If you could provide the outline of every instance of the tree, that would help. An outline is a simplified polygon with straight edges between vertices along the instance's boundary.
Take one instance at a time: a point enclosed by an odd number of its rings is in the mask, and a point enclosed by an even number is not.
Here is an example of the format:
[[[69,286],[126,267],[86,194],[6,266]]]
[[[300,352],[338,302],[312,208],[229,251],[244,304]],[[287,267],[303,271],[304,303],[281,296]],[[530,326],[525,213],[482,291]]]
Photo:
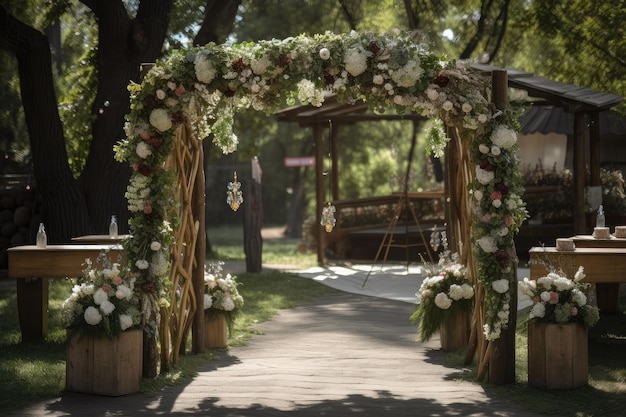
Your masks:
[[[39,191],[43,195],[46,210],[44,214],[51,243],[66,242],[74,236],[93,233],[105,233],[111,214],[117,214],[123,234],[129,217],[124,196],[131,168],[113,160],[113,145],[124,138],[124,117],[129,111],[129,97],[127,86],[131,81],[140,82],[140,64],[154,62],[161,56],[168,31],[169,16],[173,5],[173,0],[138,1],[132,18],[124,1],[94,0],[81,1],[97,24],[97,47],[93,50],[96,79],[96,88],[89,107],[91,118],[88,156],[77,180],[73,177],[68,160],[64,130],[59,113],[49,39],[39,30],[15,17],[13,13],[19,6],[12,3],[0,6],[0,21],[5,22],[0,29],[0,48],[14,55],[18,65],[21,95],[29,136],[35,174]],[[241,1],[207,1],[204,9],[207,17],[229,12],[232,17]],[[50,15],[58,17],[78,6],[71,1],[55,2],[48,11]],[[220,31],[203,30],[197,42],[218,40]],[[228,33],[229,24],[219,27]]]

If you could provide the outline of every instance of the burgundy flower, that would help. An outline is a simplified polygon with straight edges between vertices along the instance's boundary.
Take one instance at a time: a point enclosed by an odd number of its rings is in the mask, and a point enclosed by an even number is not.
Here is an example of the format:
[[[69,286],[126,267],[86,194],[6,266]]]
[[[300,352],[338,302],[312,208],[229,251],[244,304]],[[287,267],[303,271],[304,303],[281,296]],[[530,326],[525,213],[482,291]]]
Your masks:
[[[223,92],[224,96],[229,97],[233,97],[235,95],[236,91],[237,90],[232,89],[228,89]]]
[[[136,163],[133,167],[136,171],[145,176],[150,176],[152,172],[152,168],[148,165],[143,162]]]
[[[448,76],[444,74],[439,74],[438,76],[434,78],[433,82],[439,86],[439,87],[443,88],[447,86],[449,82],[450,81]]]
[[[231,65],[231,68],[236,71],[239,72],[243,71],[245,69],[245,65],[242,58],[237,58],[239,59],[234,60]]]
[[[144,283],[141,285],[141,289],[143,293],[151,294],[155,292],[155,287],[153,283]]]
[[[486,159],[482,159],[479,164],[480,168],[487,171],[494,171],[494,168],[492,164]]]
[[[368,48],[369,51],[375,54],[379,52],[380,51],[380,47],[376,44],[377,43],[373,41],[369,43]]]
[[[508,264],[509,260],[509,255],[507,251],[505,250],[497,250],[495,254],[496,260],[500,265],[502,267],[504,267]]]
[[[175,125],[182,124],[184,121],[184,113],[180,110],[172,114],[171,119],[172,123]]]
[[[509,187],[503,183],[501,182],[499,183],[498,183],[494,186],[494,190],[499,192],[503,195],[506,195],[509,191]]]
[[[334,84],[336,78],[327,71],[324,71],[324,78],[327,85],[331,85]]]
[[[156,108],[158,105],[157,98],[152,95],[150,95],[145,98],[144,97],[143,103],[144,107],[148,109],[148,110],[152,110]]]
[[[162,138],[158,137],[155,135],[154,135],[149,138],[146,141],[148,144],[155,148],[159,148],[161,146],[163,142]]]

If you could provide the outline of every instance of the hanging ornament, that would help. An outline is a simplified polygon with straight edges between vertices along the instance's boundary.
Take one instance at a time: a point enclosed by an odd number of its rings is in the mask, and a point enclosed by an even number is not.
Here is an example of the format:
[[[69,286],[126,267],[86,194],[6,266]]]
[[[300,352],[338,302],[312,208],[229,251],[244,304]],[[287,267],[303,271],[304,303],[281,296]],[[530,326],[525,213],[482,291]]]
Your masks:
[[[330,233],[333,229],[336,224],[336,219],[334,216],[336,209],[334,205],[331,205],[331,202],[328,202],[328,205],[322,209],[322,214],[320,223],[324,228],[326,232]]]
[[[243,202],[241,187],[241,183],[237,179],[237,174],[235,170],[234,172],[233,181],[228,183],[227,188],[227,203],[233,211],[237,211],[240,206]]]

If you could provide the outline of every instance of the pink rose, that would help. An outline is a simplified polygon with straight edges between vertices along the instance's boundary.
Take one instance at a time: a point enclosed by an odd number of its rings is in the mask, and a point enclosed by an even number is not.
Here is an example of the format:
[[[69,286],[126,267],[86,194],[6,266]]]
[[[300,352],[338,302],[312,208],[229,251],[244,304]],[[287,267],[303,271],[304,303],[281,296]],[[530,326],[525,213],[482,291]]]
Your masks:
[[[103,284],[102,286],[102,290],[107,293],[109,293],[111,290],[111,286],[108,284]]]
[[[512,216],[506,216],[504,220],[506,226],[511,226],[513,224],[513,220]]]
[[[144,214],[150,214],[152,213],[152,209],[151,204],[149,201],[146,201],[144,204],[144,208],[143,210]]]
[[[486,213],[482,216],[481,220],[485,223],[489,223],[491,219],[491,215],[490,213]]]
[[[113,284],[118,285],[122,284],[122,278],[118,276],[116,276],[112,278],[112,280]]]
[[[176,88],[174,92],[178,97],[182,96],[185,92],[186,91],[183,85],[181,84]]]
[[[572,316],[576,316],[578,313],[578,311],[577,307],[573,306],[572,305],[570,312]]]
[[[491,199],[496,200],[497,200],[501,199],[502,195],[499,191],[495,191],[491,193]]]

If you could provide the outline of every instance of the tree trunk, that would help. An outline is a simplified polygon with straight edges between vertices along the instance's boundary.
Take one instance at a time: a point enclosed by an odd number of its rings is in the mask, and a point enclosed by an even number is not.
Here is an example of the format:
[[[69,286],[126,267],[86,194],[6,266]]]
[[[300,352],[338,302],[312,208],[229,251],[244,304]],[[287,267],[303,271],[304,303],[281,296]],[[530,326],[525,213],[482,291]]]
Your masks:
[[[120,163],[114,160],[113,146],[125,137],[124,128],[125,115],[130,112],[128,85],[131,81],[140,82],[140,67],[142,63],[153,63],[160,56],[167,29],[167,18],[172,6],[172,0],[158,0],[141,3],[135,19],[130,19],[122,2],[113,2],[102,0],[91,5],[99,23],[98,73],[98,91],[91,110],[97,116],[92,128],[93,139],[91,143],[89,155],[80,179],[81,190],[85,198],[95,233],[107,233],[111,215],[117,215],[120,233],[127,233],[130,214],[127,208],[127,202],[124,196],[132,169],[125,163]]]
[[[54,90],[51,57],[48,40],[42,33],[19,21],[9,14],[0,6],[0,19],[4,24],[0,26],[0,47],[15,54],[18,63],[22,101],[29,135],[35,175],[39,192],[42,194],[44,202],[43,216],[50,243],[67,243],[72,237],[92,232],[85,202],[80,194],[78,186],[69,168],[63,130],[57,108],[57,102]]]

